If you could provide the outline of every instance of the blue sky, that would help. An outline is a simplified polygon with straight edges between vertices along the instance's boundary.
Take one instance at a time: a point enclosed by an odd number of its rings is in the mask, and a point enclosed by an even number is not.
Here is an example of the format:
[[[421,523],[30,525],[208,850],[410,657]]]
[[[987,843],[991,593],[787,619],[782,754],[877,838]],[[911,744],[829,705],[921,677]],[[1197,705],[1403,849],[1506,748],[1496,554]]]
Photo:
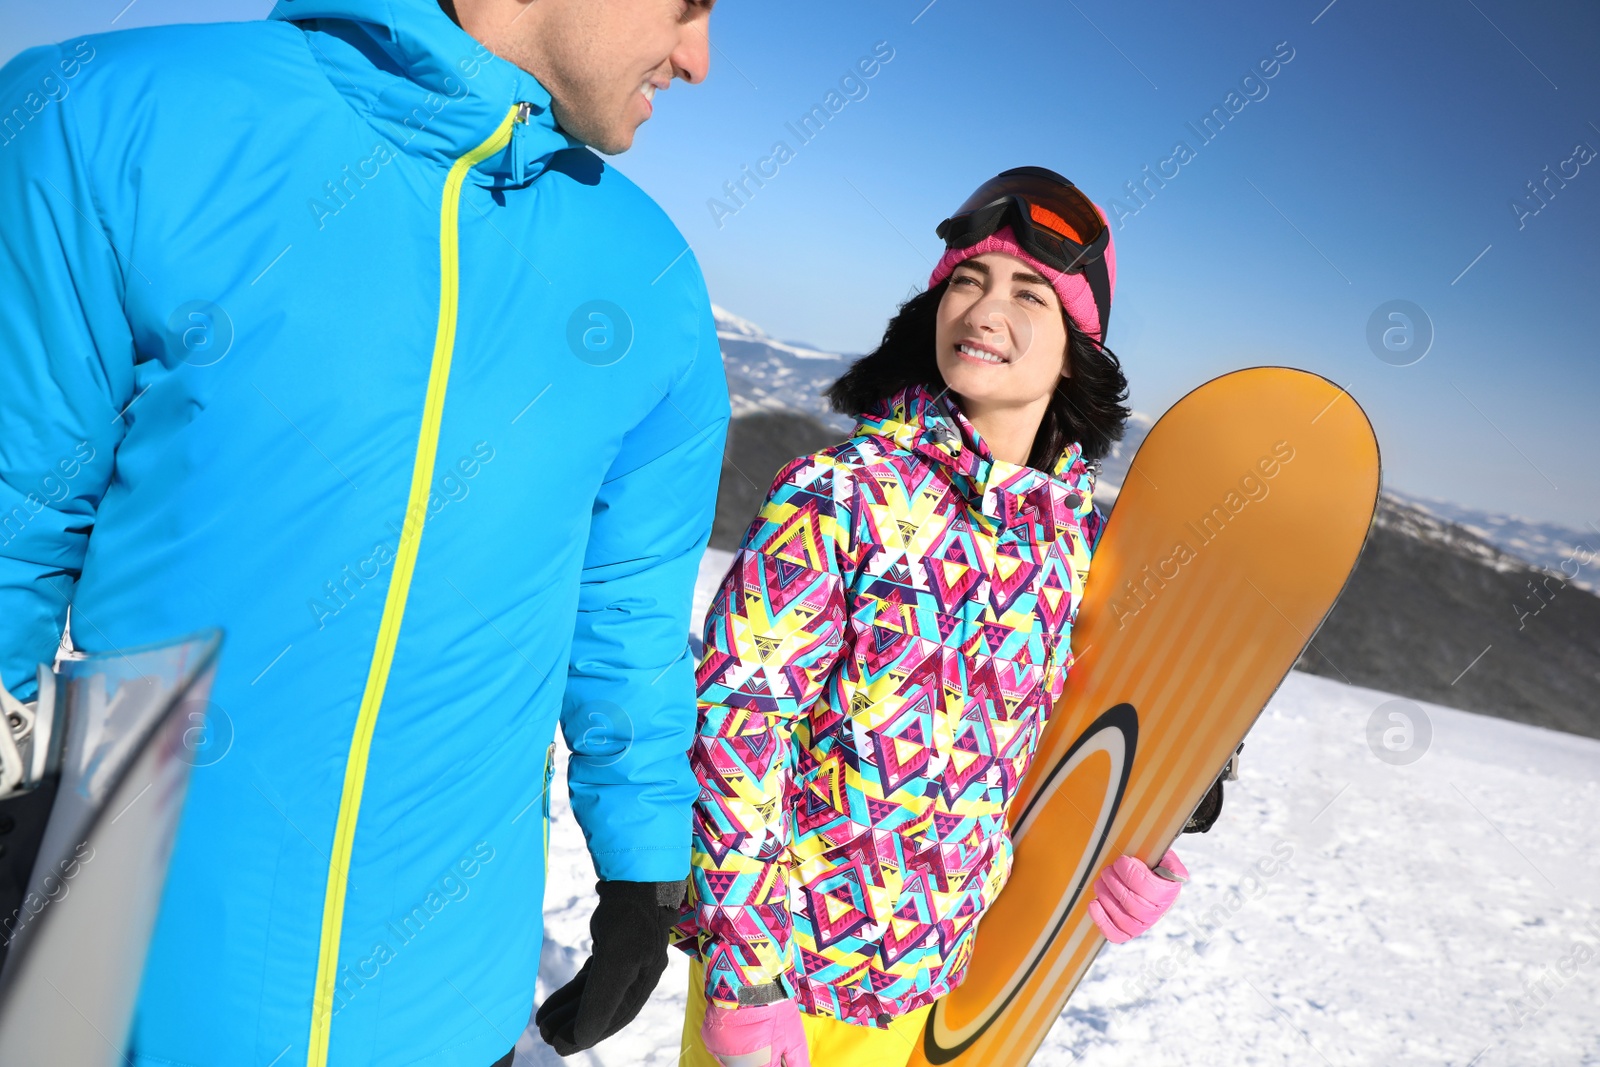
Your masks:
[[[1391,487],[1580,527],[1600,523],[1600,375],[1596,336],[1600,321],[1600,156],[1583,163],[1574,146],[1600,153],[1600,9],[1541,1],[1455,0],[1399,5],[1360,0],[1215,5],[1087,0],[837,0],[799,5],[720,0],[712,19],[712,77],[702,86],[673,85],[629,152],[611,161],[650,192],[678,223],[702,263],[715,301],[780,336],[851,353],[870,349],[899,301],[924,283],[940,248],[933,228],[979,181],[1009,166],[1038,163],[1066,174],[1118,216],[1118,290],[1108,340],[1127,368],[1137,409],[1154,414],[1209,377],[1242,366],[1276,362],[1315,370],[1347,386],[1377,424]],[[64,0],[45,9],[29,0],[0,0],[0,59],[27,45],[131,25],[259,16],[269,3],[177,0]],[[1415,303],[1432,323],[1434,339],[1424,359],[1405,367],[1378,359],[1367,340],[1369,318],[1392,299]],[[806,144],[790,128],[879,45],[894,54]],[[722,191],[783,140],[794,154],[741,205]],[[1179,140],[1193,152],[1165,165],[1166,185],[1136,201],[1123,187],[1173,157]],[[1570,176],[1520,221],[1511,204],[1547,173]],[[1229,119],[1208,143],[1189,126],[1219,106]],[[1258,62],[1293,52],[1263,79]]]

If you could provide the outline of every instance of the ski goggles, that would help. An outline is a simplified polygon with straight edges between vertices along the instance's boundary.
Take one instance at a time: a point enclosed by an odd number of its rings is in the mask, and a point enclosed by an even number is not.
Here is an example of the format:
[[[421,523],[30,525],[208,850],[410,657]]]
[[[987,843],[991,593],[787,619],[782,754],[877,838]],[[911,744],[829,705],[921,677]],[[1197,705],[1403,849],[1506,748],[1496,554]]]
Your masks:
[[[1047,266],[1067,274],[1082,274],[1090,287],[1103,329],[1109,317],[1111,290],[1109,272],[1104,258],[1111,232],[1099,210],[1070,180],[1044,167],[1026,166],[1010,169],[983,183],[952,215],[937,225],[936,234],[950,247],[966,247],[985,239],[1009,223],[1022,249]]]

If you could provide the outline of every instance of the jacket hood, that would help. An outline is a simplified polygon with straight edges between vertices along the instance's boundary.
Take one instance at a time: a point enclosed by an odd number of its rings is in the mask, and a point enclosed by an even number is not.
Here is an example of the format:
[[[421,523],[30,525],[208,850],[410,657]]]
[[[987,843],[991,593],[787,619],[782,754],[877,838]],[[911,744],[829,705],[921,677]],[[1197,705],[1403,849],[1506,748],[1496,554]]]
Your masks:
[[[1062,526],[1079,522],[1092,510],[1093,474],[1077,441],[1066,445],[1049,472],[995,458],[986,441],[961,411],[956,396],[947,387],[936,393],[918,382],[900,390],[857,417],[856,434],[874,434],[892,439],[900,447],[950,469],[952,483],[964,494],[973,508],[1005,528],[1035,522],[1042,523],[1044,539],[1058,537]]]
[[[348,99],[354,109],[408,154],[434,159],[446,166],[488,139],[516,103],[529,103],[527,121],[515,125],[510,145],[503,152],[474,168],[477,177],[497,186],[529,183],[546,169],[553,153],[583,144],[558,126],[551,110],[551,95],[536,78],[495,54],[453,22],[433,0],[278,0],[268,18],[293,23],[308,33],[308,44],[335,88]]]

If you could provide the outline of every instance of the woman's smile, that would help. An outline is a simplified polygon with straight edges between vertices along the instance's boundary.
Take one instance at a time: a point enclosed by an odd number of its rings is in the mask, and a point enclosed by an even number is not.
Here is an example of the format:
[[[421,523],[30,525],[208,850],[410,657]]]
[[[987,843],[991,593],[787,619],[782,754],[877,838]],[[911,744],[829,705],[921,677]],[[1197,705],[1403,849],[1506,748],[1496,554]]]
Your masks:
[[[1006,364],[1012,361],[996,349],[991,346],[974,341],[962,341],[955,346],[956,353],[962,358],[970,362],[988,365]]]

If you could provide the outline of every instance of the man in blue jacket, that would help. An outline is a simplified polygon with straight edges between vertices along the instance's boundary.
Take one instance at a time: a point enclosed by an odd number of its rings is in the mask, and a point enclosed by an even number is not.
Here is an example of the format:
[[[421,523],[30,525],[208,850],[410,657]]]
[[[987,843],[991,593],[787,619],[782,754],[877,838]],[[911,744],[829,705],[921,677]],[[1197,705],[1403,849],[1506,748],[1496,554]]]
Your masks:
[[[34,663],[51,660],[69,608],[77,647],[114,652],[220,624],[227,632],[204,757],[195,770],[127,1051],[137,1065],[461,1065],[485,1067],[505,1057],[528,1019],[539,961],[553,731],[558,719],[571,752],[569,788],[601,882],[591,961],[540,1009],[541,1032],[565,1055],[625,1026],[656,983],[688,865],[694,687],[686,640],[696,566],[709,535],[729,407],[712,314],[698,263],[664,212],[592,151],[621,152],[671,79],[706,76],[708,0],[363,0],[283,0],[265,22],[124,31],[26,51],[0,71],[0,676],[18,698],[31,698]]]

